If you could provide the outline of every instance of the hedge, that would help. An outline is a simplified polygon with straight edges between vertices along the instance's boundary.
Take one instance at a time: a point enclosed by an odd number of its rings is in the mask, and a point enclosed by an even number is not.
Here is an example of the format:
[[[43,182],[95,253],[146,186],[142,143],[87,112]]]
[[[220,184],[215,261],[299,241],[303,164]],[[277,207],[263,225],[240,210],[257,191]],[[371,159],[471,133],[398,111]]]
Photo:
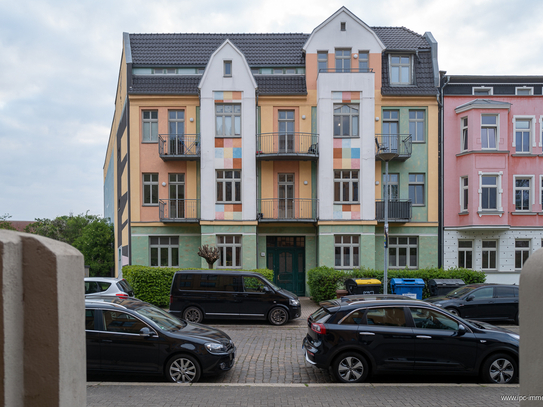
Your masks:
[[[173,277],[176,271],[181,270],[210,270],[208,269],[197,269],[191,268],[187,269],[159,267],[153,267],[137,265],[123,266],[123,276],[133,289],[136,298],[163,308],[169,308],[170,291]],[[256,269],[248,271],[256,272],[264,276],[268,280],[273,281],[273,271],[266,269]]]
[[[330,267],[322,266],[308,271],[308,284],[311,296],[314,301],[318,302],[336,298],[336,289],[345,289],[345,280],[352,278],[373,278],[383,282],[384,278],[384,271],[364,268],[346,271],[336,270]],[[458,268],[445,270],[436,268],[411,270],[407,269],[397,270],[388,270],[388,292],[391,293],[390,284],[390,278],[420,278],[424,280],[425,286],[423,290],[423,299],[430,296],[428,281],[434,279],[462,279],[466,284],[481,283],[485,282],[486,276],[484,272]]]

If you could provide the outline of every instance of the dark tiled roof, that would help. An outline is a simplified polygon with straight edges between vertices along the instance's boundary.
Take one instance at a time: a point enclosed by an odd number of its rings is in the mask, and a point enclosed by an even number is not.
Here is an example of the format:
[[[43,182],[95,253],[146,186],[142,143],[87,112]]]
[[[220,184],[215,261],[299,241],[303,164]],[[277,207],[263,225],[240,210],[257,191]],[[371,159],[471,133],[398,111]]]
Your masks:
[[[449,78],[449,84],[467,84],[482,85],[505,84],[510,84],[529,85],[539,83],[543,83],[543,76],[513,76],[491,75],[447,75]]]
[[[371,27],[374,31],[388,49],[403,49],[408,50],[429,48],[430,47],[425,37],[410,30],[404,27]]]
[[[382,86],[381,91],[383,95],[401,95],[405,96],[412,95],[436,95],[438,91],[437,87],[434,86],[434,82],[432,60],[430,52],[419,52],[418,55],[414,55],[414,61],[415,83],[413,86],[391,86],[389,82],[388,55],[383,53],[382,60]]]
[[[305,76],[297,75],[293,76],[287,75],[256,75],[255,78],[259,88],[259,93],[262,95],[276,95],[307,94],[306,81]]]
[[[132,85],[129,90],[129,93],[134,94],[164,94],[187,95],[198,95],[198,85],[202,75],[196,75],[194,76],[132,76]]]
[[[130,39],[132,58],[133,63],[137,65],[150,66],[205,66],[213,52],[228,39],[243,53],[249,65],[254,67],[271,66],[301,66],[305,64],[302,48],[308,37],[308,34],[296,34],[291,34],[130,34]]]

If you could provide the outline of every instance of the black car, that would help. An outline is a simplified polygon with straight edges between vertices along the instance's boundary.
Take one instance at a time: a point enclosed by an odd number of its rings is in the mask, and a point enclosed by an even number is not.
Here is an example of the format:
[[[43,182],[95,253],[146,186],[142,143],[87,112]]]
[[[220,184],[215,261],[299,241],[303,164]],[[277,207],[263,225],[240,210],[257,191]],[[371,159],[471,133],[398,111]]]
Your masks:
[[[102,300],[86,300],[86,335],[87,371],[142,373],[164,375],[168,381],[180,383],[197,382],[202,375],[211,375],[230,370],[234,363],[236,347],[228,335],[217,329],[177,319],[158,307],[139,300],[129,299],[106,299]]]
[[[320,368],[331,368],[334,376],[339,382],[350,383],[364,382],[370,374],[391,373],[424,374],[455,374],[480,375],[486,382],[503,384],[515,381],[518,376],[519,336],[513,332],[484,323],[464,320],[428,303],[402,296],[388,295],[348,296],[341,299],[321,302],[321,307],[308,318],[308,332],[303,342],[306,360]]]
[[[455,315],[465,318],[487,321],[500,321],[509,320],[519,324],[519,287],[515,285],[491,284],[471,284],[453,290],[443,296],[428,297],[425,301],[445,309]]]

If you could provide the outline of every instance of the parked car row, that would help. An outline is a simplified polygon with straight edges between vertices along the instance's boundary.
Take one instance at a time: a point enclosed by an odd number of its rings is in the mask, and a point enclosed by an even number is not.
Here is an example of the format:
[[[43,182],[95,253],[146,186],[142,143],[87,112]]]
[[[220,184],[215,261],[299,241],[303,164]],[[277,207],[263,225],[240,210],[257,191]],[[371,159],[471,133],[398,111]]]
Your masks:
[[[317,367],[330,369],[338,382],[353,383],[365,381],[371,374],[402,373],[449,373],[481,376],[487,383],[513,383],[518,377],[518,356],[519,336],[510,331],[471,319],[497,318],[518,320],[518,286],[478,284],[465,286],[443,296],[422,301],[399,295],[354,295],[320,303],[321,307],[308,318],[308,332],[302,343],[306,360]],[[204,271],[185,270],[176,272],[172,282],[169,312],[134,298],[131,287],[122,279],[85,279],[86,305],[87,367],[89,371],[161,374],[169,381],[180,383],[197,382],[201,376],[221,373],[233,368],[237,349],[227,333],[199,324],[204,318],[267,319],[272,325],[281,325],[301,316],[301,305],[296,295],[278,287],[257,273],[208,270]],[[507,305],[491,308],[503,298],[507,298]]]

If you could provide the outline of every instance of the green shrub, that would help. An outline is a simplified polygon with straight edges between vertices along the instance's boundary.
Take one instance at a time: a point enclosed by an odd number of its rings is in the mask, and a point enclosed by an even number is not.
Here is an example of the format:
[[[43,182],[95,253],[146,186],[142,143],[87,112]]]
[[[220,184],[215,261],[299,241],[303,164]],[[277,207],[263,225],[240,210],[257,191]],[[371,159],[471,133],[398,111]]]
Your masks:
[[[139,265],[123,266],[123,276],[132,287],[136,298],[163,308],[168,308],[171,286],[174,274],[179,270],[210,270],[205,268],[199,269],[189,268],[187,269],[143,266]],[[273,271],[266,269],[250,270],[262,275],[268,280],[273,281]]]
[[[331,299],[336,298],[336,290],[342,286],[344,287],[344,282],[346,278],[349,278],[347,273],[325,266],[321,266],[308,271],[308,275],[307,279],[310,292],[310,295],[314,301],[318,302]]]

